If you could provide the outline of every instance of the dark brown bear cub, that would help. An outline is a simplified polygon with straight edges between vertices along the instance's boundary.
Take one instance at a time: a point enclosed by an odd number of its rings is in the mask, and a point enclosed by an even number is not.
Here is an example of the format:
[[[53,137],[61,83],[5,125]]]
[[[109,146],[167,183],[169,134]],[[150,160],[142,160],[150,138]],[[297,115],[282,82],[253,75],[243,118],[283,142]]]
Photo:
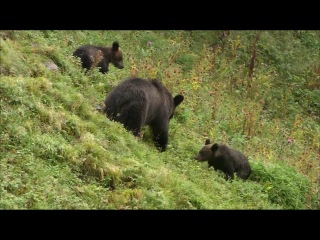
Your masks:
[[[132,132],[136,136],[141,137],[141,130],[144,125],[149,125],[153,132],[153,140],[156,147],[160,149],[160,151],[165,151],[168,143],[168,138],[169,120],[173,117],[176,107],[183,101],[184,97],[181,95],[177,95],[173,97],[169,90],[157,79],[152,79],[130,78],[121,82],[120,84],[113,88],[106,98],[104,112],[109,119],[122,123],[127,130]]]
[[[82,46],[75,50],[73,54],[73,56],[78,57],[81,59],[82,67],[88,70],[89,70],[95,67],[98,67],[100,72],[103,73],[107,73],[109,70],[109,63],[111,63],[116,67],[120,69],[124,68],[123,61],[123,56],[121,48],[120,49],[119,44],[116,40],[113,44],[112,47],[103,47],[99,46],[89,45]]]
[[[195,159],[199,161],[208,161],[209,167],[213,166],[215,170],[219,170],[223,171],[226,175],[226,180],[234,178],[234,173],[236,173],[238,177],[244,180],[248,179],[248,178],[251,173],[251,168],[247,157],[242,153],[236,150],[232,149],[225,145],[221,144],[210,144],[210,139],[207,139],[204,146],[199,152]]]

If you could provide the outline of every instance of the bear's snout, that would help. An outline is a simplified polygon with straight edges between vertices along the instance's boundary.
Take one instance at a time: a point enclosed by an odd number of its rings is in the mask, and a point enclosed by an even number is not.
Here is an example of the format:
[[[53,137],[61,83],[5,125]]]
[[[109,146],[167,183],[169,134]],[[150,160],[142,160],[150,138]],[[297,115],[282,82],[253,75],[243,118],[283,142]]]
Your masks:
[[[116,67],[120,69],[123,69],[124,67],[123,63],[118,63],[114,65],[116,66]]]
[[[208,161],[205,157],[200,154],[198,154],[198,155],[194,157],[194,159],[200,162]]]

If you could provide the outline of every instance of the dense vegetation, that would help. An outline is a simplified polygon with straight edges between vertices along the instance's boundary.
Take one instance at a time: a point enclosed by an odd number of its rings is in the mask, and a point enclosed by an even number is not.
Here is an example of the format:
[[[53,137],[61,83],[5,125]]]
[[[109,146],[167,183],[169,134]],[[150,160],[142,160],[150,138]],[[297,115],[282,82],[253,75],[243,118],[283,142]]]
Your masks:
[[[319,191],[320,163],[320,31],[220,31],[0,31],[0,196],[0,209],[320,209]],[[120,81],[130,76],[161,79],[174,95],[180,93],[186,96],[170,123],[168,151],[161,153],[153,146],[151,130],[146,127],[142,139],[136,139],[119,124],[108,120],[99,110],[107,93]],[[193,158],[204,144],[206,137],[246,153],[254,171],[248,180],[225,181],[223,174],[208,167],[207,163],[196,162]],[[118,69],[110,65],[110,71],[105,75],[96,70],[86,73],[82,70],[78,59],[72,58],[72,53],[78,46],[89,43],[110,46],[114,40],[118,40],[124,53],[125,69]]]

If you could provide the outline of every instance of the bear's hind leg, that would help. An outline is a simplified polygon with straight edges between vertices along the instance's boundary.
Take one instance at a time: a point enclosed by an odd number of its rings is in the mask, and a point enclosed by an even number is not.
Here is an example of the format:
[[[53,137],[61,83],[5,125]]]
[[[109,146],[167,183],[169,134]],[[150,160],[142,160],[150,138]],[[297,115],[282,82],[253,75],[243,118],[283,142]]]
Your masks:
[[[124,121],[123,122],[124,125],[127,130],[133,133],[133,135],[140,138],[141,137],[142,121],[141,117],[136,115],[134,116],[133,116],[129,114],[128,115]]]
[[[93,62],[93,61],[89,55],[85,54],[84,55],[83,54],[81,58],[82,66],[85,70],[86,68],[86,72],[90,70],[92,68]]]
[[[105,74],[109,71],[107,62],[105,61],[107,60],[102,60],[100,64],[99,65],[100,69],[99,70],[101,73]]]

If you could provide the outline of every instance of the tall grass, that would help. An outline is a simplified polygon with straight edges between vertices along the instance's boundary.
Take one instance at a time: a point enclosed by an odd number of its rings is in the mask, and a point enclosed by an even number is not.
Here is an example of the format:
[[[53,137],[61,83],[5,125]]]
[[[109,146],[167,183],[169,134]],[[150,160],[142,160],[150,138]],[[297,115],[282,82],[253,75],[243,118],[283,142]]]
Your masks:
[[[0,31],[0,73],[0,209],[319,209],[320,139],[319,85],[320,39],[319,31]],[[99,111],[108,92],[123,79],[131,76],[137,76],[145,78],[159,78],[175,94],[181,93],[186,97],[170,123],[168,151],[160,154],[153,144],[151,130],[145,126],[143,138],[139,139],[124,130],[121,124],[110,121]],[[219,143],[224,143],[245,153],[249,158],[253,171],[248,181],[236,179],[232,182],[226,182],[221,172],[208,168],[207,164],[197,162],[193,159],[208,137]],[[118,69],[110,65],[110,71],[105,75],[94,69],[86,74],[72,54],[78,46],[89,43],[110,46],[114,40],[118,40],[124,53],[125,69]],[[48,62],[54,63],[58,70],[48,68]]]

